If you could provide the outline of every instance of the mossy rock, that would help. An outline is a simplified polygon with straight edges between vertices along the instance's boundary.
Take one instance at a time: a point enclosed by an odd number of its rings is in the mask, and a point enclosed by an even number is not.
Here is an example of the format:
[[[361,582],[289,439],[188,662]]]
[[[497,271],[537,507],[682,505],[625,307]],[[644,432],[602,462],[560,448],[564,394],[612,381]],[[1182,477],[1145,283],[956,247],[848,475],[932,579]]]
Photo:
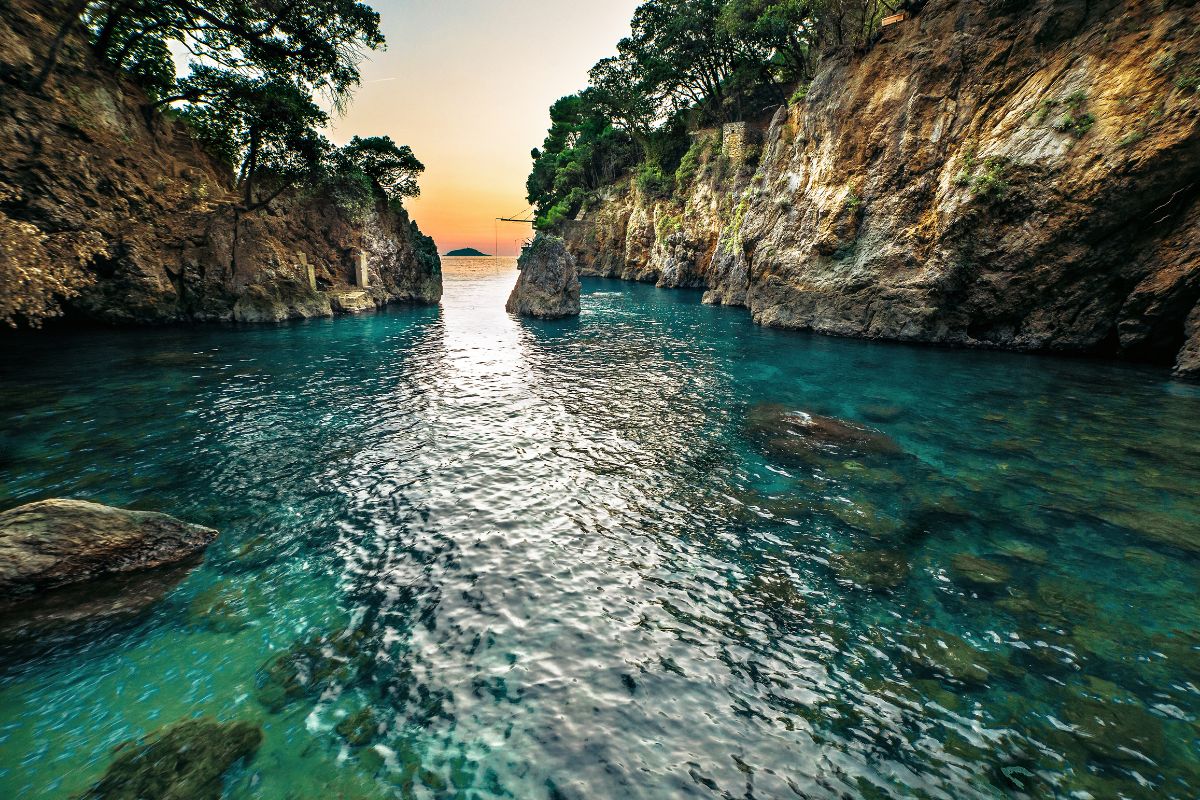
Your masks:
[[[928,671],[947,679],[969,686],[986,686],[994,674],[1004,669],[1005,664],[995,655],[979,650],[958,636],[932,627],[923,626],[904,638],[904,659],[915,669]]]
[[[776,404],[760,404],[751,409],[747,416],[745,430],[748,438],[761,443],[765,454],[778,459],[812,463],[814,458],[843,459],[852,455],[896,456],[903,452],[899,445],[889,436],[868,427],[830,417],[822,416]]]
[[[1021,540],[1013,539],[1002,544],[998,549],[998,553],[1007,558],[1033,566],[1043,566],[1047,564],[1049,557],[1045,549]]]
[[[367,636],[360,628],[334,635],[318,635],[296,642],[288,650],[273,658],[261,667],[256,676],[257,699],[272,712],[278,712],[287,705],[303,696],[315,694],[332,684],[346,684],[355,678],[368,657],[362,650]]]
[[[951,562],[952,574],[956,582],[971,589],[987,592],[994,592],[1008,585],[1012,579],[1011,571],[1003,565],[985,558],[965,553],[961,553],[954,556]]]
[[[1095,617],[1099,611],[1091,598],[1092,592],[1090,585],[1077,580],[1062,578],[1046,578],[1037,583],[1035,596],[1039,604],[1039,615],[1049,621],[1075,623]]]
[[[118,755],[103,777],[82,796],[84,800],[216,800],[222,796],[224,774],[237,762],[252,756],[261,744],[262,732],[258,726],[248,722],[220,723],[210,717],[178,722],[143,740],[128,742],[118,748]]]
[[[257,605],[261,600],[256,589],[252,587],[239,587],[226,583],[213,586],[197,595],[189,605],[189,618],[196,624],[213,632],[231,634],[246,628],[250,623],[252,605]]]
[[[1082,744],[1090,754],[1111,763],[1142,764],[1146,759],[1159,764],[1166,750],[1162,721],[1147,710],[1138,699],[1109,682],[1090,677],[1086,686],[1071,693],[1063,704],[1063,719],[1073,727]]]
[[[859,405],[856,410],[866,420],[878,423],[888,423],[893,422],[904,415],[905,410],[902,406],[878,403]]]
[[[774,616],[781,613],[802,614],[807,610],[807,601],[797,589],[795,584],[789,576],[781,572],[758,573],[749,583],[747,589],[750,598]]]
[[[830,565],[838,577],[868,591],[890,591],[896,589],[906,581],[910,573],[910,565],[904,553],[896,550],[871,550],[862,552],[837,553],[830,558]]]
[[[894,540],[905,538],[908,529],[904,522],[879,510],[875,505],[863,500],[849,503],[838,501],[831,502],[826,507],[827,512],[847,526],[878,541]]]
[[[336,732],[352,746],[359,747],[369,744],[378,733],[379,725],[371,708],[365,706],[358,711],[342,719],[335,727]]]

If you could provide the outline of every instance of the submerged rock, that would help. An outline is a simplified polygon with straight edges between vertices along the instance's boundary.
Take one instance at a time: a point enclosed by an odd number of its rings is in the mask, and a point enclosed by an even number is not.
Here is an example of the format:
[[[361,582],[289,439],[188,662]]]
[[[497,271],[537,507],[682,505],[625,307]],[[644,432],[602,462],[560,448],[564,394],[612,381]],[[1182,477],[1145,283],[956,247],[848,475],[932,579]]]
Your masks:
[[[567,250],[561,238],[539,233],[532,243],[523,250],[518,263],[520,274],[506,305],[506,311],[524,316],[548,319],[576,316],[580,313],[580,284],[575,259]]]
[[[150,569],[178,563],[202,551],[218,535],[216,530],[187,523],[161,513],[123,510],[85,501],[53,499],[23,505],[0,514],[0,598],[23,598],[39,590],[58,587],[104,576]]]
[[[141,800],[148,797],[157,800],[216,800],[222,796],[224,774],[237,762],[253,755],[261,744],[262,730],[249,722],[220,723],[209,717],[178,722],[144,740],[128,742],[118,748],[118,755],[103,777],[83,795],[84,800]]]
[[[61,645],[64,640],[77,638],[87,642],[102,628],[133,619],[155,606],[191,572],[195,564],[185,563],[157,569],[112,575],[0,603],[0,646],[9,647],[18,645],[27,652],[36,652]]]
[[[359,747],[368,744],[377,735],[379,726],[371,707],[365,706],[359,711],[344,718],[335,727],[336,732],[352,746]]]
[[[910,572],[910,566],[907,558],[902,552],[893,550],[873,550],[862,552],[838,553],[830,558],[830,565],[839,577],[852,583],[861,588],[873,591],[888,591],[897,588],[907,580]]]
[[[858,407],[858,412],[866,419],[873,422],[885,423],[892,422],[900,418],[904,413],[903,407],[895,405],[879,404],[866,404]]]
[[[761,404],[752,408],[747,417],[746,430],[749,436],[762,442],[766,455],[785,459],[811,462],[814,456],[820,458],[844,458],[851,455],[898,455],[903,451],[892,438],[876,430],[850,422],[793,409],[777,404]]]
[[[985,558],[965,553],[960,553],[952,558],[952,572],[955,580],[959,583],[973,589],[985,591],[994,591],[1008,584],[1012,578],[1011,571],[1003,565]]]
[[[1086,687],[1069,695],[1063,706],[1063,719],[1072,726],[1084,747],[1094,756],[1111,762],[1136,764],[1151,761],[1157,763],[1161,761],[1164,753],[1163,722],[1146,710],[1140,701],[1114,684],[1090,677]]]
[[[354,678],[367,659],[367,654],[361,651],[366,635],[360,628],[331,635],[317,635],[296,642],[286,651],[267,662],[258,672],[256,679],[257,697],[260,703],[273,712],[277,712],[301,697],[319,692],[333,683],[345,684]]]
[[[970,685],[985,685],[1001,665],[996,657],[977,649],[958,636],[933,628],[923,626],[905,638],[904,656],[911,666],[929,671],[948,679]]]

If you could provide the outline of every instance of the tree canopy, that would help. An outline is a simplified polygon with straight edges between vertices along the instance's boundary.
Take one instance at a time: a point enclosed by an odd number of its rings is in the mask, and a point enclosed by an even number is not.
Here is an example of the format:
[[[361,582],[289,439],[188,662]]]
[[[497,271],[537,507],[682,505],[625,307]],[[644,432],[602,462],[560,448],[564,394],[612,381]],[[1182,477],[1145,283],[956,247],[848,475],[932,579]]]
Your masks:
[[[82,24],[100,61],[138,81],[158,107],[172,107],[209,151],[229,165],[237,178],[244,211],[263,207],[288,188],[298,185],[324,189],[349,207],[360,210],[377,198],[394,203],[419,194],[417,178],[424,168],[407,146],[399,147],[388,137],[356,138],[344,148],[336,148],[318,132],[330,121],[324,106],[342,111],[360,80],[359,63],[367,53],[385,46],[378,13],[359,0],[74,0],[34,87],[42,86],[55,68],[63,39]],[[178,76],[171,46],[189,53],[188,71]]]

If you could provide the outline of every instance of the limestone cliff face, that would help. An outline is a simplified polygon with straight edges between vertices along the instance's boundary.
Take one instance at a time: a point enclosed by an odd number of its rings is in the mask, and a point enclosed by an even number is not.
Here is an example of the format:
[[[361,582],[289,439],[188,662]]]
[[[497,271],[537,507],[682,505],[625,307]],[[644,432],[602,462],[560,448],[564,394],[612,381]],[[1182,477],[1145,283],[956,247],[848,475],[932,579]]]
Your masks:
[[[33,225],[41,239],[37,256],[50,261],[83,257],[82,293],[69,301],[67,311],[115,324],[229,320],[256,321],[327,315],[404,300],[435,304],[441,296],[440,262],[433,241],[421,235],[405,213],[381,205],[355,218],[323,199],[298,193],[277,199],[267,210],[240,214],[229,168],[216,163],[193,142],[185,126],[147,108],[147,99],[137,88],[97,67],[82,37],[69,40],[63,62],[42,96],[26,92],[21,78],[46,55],[61,3],[15,0],[0,10],[0,227]],[[357,253],[367,255],[368,288],[356,287]],[[305,262],[313,268],[317,290],[312,290]]]
[[[712,147],[697,146],[701,167],[674,198],[650,199],[629,185],[613,187],[564,231],[584,273],[707,288],[706,301],[746,306],[761,324],[835,334],[1013,349],[1114,354],[1175,364],[1182,375],[1200,371],[1200,148],[1200,11],[1194,3],[1105,0],[930,0],[915,18],[888,29],[869,53],[826,58],[805,99],[781,110],[731,154],[714,131]]]

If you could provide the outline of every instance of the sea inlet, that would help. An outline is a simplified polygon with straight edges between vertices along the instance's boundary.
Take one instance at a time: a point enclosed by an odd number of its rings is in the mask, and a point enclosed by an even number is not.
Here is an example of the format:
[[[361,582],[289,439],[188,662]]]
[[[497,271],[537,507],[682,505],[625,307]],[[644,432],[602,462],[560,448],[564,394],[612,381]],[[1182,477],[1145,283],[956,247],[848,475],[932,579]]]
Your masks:
[[[273,326],[46,332],[16,337],[0,356],[0,508],[54,496],[164,512],[222,531],[197,567],[170,578],[138,613],[3,620],[0,656],[0,797],[77,797],[119,757],[118,746],[190,717],[245,722],[263,731],[258,753],[224,778],[227,798],[996,798],[1001,797],[1194,798],[1200,794],[1200,388],[1170,381],[1162,369],[1105,362],[864,342],[757,328],[743,310],[701,305],[699,293],[585,278],[581,317],[552,323],[518,320],[502,310],[516,273],[511,259],[447,259],[443,305]]]

